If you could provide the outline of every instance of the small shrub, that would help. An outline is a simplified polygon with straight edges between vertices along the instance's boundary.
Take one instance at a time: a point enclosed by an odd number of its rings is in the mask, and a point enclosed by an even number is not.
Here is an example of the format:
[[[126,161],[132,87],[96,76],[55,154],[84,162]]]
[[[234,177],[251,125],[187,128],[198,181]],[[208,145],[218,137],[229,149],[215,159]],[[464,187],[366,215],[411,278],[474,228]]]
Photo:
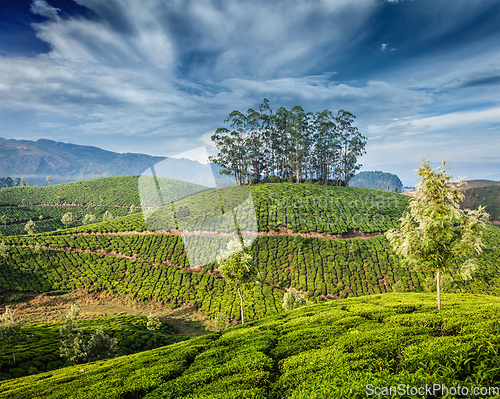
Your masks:
[[[306,305],[308,301],[306,297],[298,292],[295,288],[292,287],[292,288],[287,291],[284,295],[283,307],[286,311],[290,311],[296,308]]]

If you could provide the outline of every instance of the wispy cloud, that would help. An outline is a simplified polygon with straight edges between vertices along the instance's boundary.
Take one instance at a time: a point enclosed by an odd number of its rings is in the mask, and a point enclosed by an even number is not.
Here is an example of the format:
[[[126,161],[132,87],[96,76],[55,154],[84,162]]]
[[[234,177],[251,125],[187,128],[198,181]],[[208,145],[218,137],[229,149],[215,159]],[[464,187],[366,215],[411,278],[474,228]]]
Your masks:
[[[457,1],[453,9],[442,3],[364,0],[266,1],[195,1],[76,0],[86,12],[66,13],[63,4],[33,0],[30,12],[45,19],[32,25],[38,38],[49,45],[50,51],[30,57],[0,56],[0,130],[5,137],[46,137],[58,140],[88,143],[89,137],[109,138],[107,148],[125,151],[145,151],[159,155],[184,151],[210,142],[209,136],[233,109],[245,110],[259,105],[266,96],[274,109],[299,104],[309,111],[347,109],[355,114],[360,131],[370,138],[363,162],[366,168],[380,164],[375,157],[382,157],[388,166],[427,149],[426,140],[442,133],[442,141],[433,140],[433,150],[445,152],[450,131],[454,129],[460,139],[452,146],[457,155],[471,133],[491,132],[500,121],[500,101],[497,94],[500,72],[499,29],[481,22],[495,20],[495,1]],[[489,146],[497,144],[492,137]]]

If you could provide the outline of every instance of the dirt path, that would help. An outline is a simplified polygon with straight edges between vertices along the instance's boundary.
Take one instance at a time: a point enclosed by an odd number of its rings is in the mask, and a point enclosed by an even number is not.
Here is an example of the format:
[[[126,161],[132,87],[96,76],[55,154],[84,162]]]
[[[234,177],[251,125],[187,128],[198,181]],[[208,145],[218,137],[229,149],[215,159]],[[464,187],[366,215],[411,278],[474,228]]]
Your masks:
[[[278,231],[258,232],[256,236],[296,236],[317,238],[340,239],[344,239],[359,238],[368,239],[385,233],[380,232],[370,233],[364,233],[357,230],[349,230],[347,233],[336,235],[325,233],[310,232],[308,233],[296,233],[292,230],[287,228],[279,227]],[[195,231],[189,231],[182,233],[178,230],[164,231],[166,230],[152,231],[147,230],[142,232],[134,231],[108,232],[80,232],[66,235],[148,235],[175,235],[179,236],[183,234],[188,235],[213,236],[235,236],[235,234],[204,231],[197,230]],[[241,231],[242,236],[254,236],[255,232]]]

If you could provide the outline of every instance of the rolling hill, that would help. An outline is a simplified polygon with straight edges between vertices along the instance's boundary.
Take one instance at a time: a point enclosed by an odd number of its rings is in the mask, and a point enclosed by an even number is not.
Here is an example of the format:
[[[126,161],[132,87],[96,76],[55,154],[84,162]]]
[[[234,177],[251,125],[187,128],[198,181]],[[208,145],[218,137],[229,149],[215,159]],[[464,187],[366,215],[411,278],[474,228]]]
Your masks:
[[[500,224],[500,182],[495,182],[498,184],[468,189],[465,192],[465,197],[461,205],[462,209],[470,208],[471,209],[476,209],[480,205],[485,206],[487,211],[490,215],[491,221],[496,224]]]
[[[405,398],[428,397],[457,397],[457,385],[469,397],[498,397],[500,332],[499,328],[500,298],[479,295],[447,295],[442,312],[435,311],[435,299],[428,294],[386,294],[334,301],[303,307],[287,313],[272,316],[214,333],[145,352],[0,382],[0,398],[10,399],[55,398],[103,399],[126,398],[162,399],[171,398],[234,398],[275,399],[366,398],[386,387],[400,388],[391,397]],[[439,384],[456,391],[435,391],[426,396],[425,388],[433,384]],[[474,394],[474,387],[484,388]]]
[[[247,397],[308,397],[307,392],[328,385],[313,366],[310,380],[305,380],[292,370],[317,355],[353,360],[351,352],[329,347],[360,333],[361,342],[375,342],[396,327],[411,326],[417,342],[427,348],[430,357],[443,322],[432,322],[424,332],[417,331],[415,324],[435,318],[429,306],[432,297],[422,293],[434,289],[428,275],[403,268],[382,232],[398,226],[410,199],[400,194],[355,187],[334,187],[288,183],[254,185],[247,188],[229,187],[212,190],[171,179],[157,182],[163,197],[153,212],[142,213],[138,176],[95,179],[46,187],[17,187],[0,191],[0,209],[10,217],[1,240],[7,245],[8,253],[0,265],[0,292],[37,293],[51,294],[79,290],[91,293],[99,292],[174,305],[190,303],[211,318],[228,322],[240,320],[238,293],[220,275],[213,260],[195,259],[200,265],[191,263],[184,239],[189,232],[191,246],[210,246],[215,252],[225,246],[218,236],[226,234],[224,228],[215,226],[211,235],[204,231],[181,231],[178,226],[192,218],[211,221],[222,215],[237,215],[237,206],[247,194],[251,194],[256,220],[253,243],[247,251],[257,262],[263,277],[263,284],[245,293],[244,312],[250,324],[128,358],[110,360],[85,367],[82,375],[72,376],[83,367],[63,369],[46,378],[41,374],[0,384],[0,397],[28,397],[37,389],[49,397],[54,390],[71,390],[71,381],[96,391],[105,386],[111,397],[204,397],[201,388],[207,387],[206,397],[217,397],[232,382],[235,387],[231,395]],[[480,268],[472,281],[455,280],[444,285],[445,298],[454,298],[453,312],[480,294],[500,295],[500,228],[489,225],[485,233],[486,248],[480,259]],[[274,335],[255,354],[255,359],[243,350],[241,359],[232,361],[218,352],[219,348],[233,351],[234,359],[239,359],[236,349],[239,331],[244,332],[256,346],[261,347],[260,330]],[[291,287],[306,295],[314,307],[287,315],[282,306],[284,293]],[[342,387],[345,379],[357,376],[363,381],[371,381],[375,370],[348,368],[337,376],[332,368],[330,376],[334,383],[325,392]],[[401,360],[391,348],[377,381],[398,381],[395,372],[403,370]],[[81,219],[86,212],[101,215],[106,211],[113,211],[114,220],[83,225]],[[22,228],[27,219],[42,214],[33,236],[23,234]],[[443,381],[468,379],[477,377],[473,368],[466,375],[461,368],[456,374],[446,374]],[[71,227],[62,228],[60,216],[69,209],[78,217]],[[317,327],[306,328],[322,318],[350,328],[329,330],[321,321]],[[205,364],[220,373],[220,384],[200,371]],[[410,325],[385,323],[394,317],[417,317]],[[450,329],[469,343],[467,328]],[[134,382],[128,378],[131,372],[126,363],[133,359],[135,369]],[[351,303],[359,306],[353,315],[341,309]],[[399,331],[392,339],[395,345],[404,345]],[[477,299],[478,312],[487,312],[483,300]],[[363,365],[374,361],[368,355],[358,359]],[[151,226],[149,218],[157,218],[162,224]],[[237,219],[241,231],[245,229],[245,219]],[[338,395],[352,394],[345,386]],[[453,296],[453,293],[469,293],[469,296]],[[113,369],[117,374],[99,374]],[[256,373],[255,379],[249,378],[248,372]],[[57,222],[60,230],[50,231]],[[325,342],[325,334],[334,338]],[[256,350],[251,342],[249,351]],[[374,335],[365,336],[369,329]],[[347,298],[355,302],[341,302]],[[63,388],[58,381],[66,381]]]
[[[388,242],[381,233],[395,227],[408,202],[408,198],[399,194],[359,188],[329,187],[288,183],[284,184],[267,184],[250,187],[257,218],[257,230],[255,240],[249,250],[265,277],[265,283],[255,294],[249,295],[245,310],[251,319],[280,312],[284,291],[292,286],[316,300],[391,292],[396,281],[400,290],[421,292],[427,289],[426,276],[421,273],[403,269]],[[179,204],[189,204],[194,213],[198,207],[205,209],[206,191],[181,200],[167,207],[174,216],[169,226],[158,231],[149,230],[140,212],[109,221],[27,236],[6,236],[2,239],[11,249],[1,268],[0,290],[47,292],[61,290],[85,289],[89,292],[102,291],[132,296],[139,299],[178,303],[191,302],[212,317],[239,319],[236,292],[219,276],[214,261],[199,259],[199,264],[190,264],[181,232],[174,227],[179,223],[175,211]],[[90,184],[88,191],[78,190],[76,201],[86,206],[105,192],[108,203],[119,203],[127,211],[130,204],[138,204],[138,196],[133,191],[134,177],[126,177],[121,185],[111,184],[119,178],[99,179],[30,191],[25,188],[10,189],[11,197],[45,202],[59,193],[69,197],[76,186]],[[498,228],[489,227],[485,236],[488,246],[482,257],[482,269],[474,283],[456,282],[450,289],[481,293],[498,294],[497,277],[500,235]],[[215,252],[223,248],[225,242],[218,237],[194,231],[189,245],[207,245]],[[218,205],[228,204],[233,188],[216,189]]]

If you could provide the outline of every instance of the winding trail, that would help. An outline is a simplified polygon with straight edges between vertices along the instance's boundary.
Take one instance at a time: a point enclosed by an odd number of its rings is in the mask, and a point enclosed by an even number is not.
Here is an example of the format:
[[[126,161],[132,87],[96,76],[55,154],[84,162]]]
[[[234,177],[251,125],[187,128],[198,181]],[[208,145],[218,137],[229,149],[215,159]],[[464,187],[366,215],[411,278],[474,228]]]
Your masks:
[[[259,232],[258,231],[257,236],[296,236],[316,238],[341,239],[362,238],[367,239],[384,234],[383,232],[364,233],[357,230],[349,230],[347,233],[336,235],[325,233],[312,232],[306,233],[296,233],[289,229],[281,227],[277,231]],[[79,232],[63,235],[175,235],[180,236],[183,234],[188,235],[211,236],[235,236],[235,234],[229,233],[222,233],[207,231],[202,231],[198,230],[194,231],[187,231],[183,233],[178,230],[165,231],[167,230],[152,231],[146,230],[141,232],[135,231],[105,232]],[[255,232],[241,231],[242,236],[255,236]],[[50,233],[44,233],[45,236],[50,236]]]

